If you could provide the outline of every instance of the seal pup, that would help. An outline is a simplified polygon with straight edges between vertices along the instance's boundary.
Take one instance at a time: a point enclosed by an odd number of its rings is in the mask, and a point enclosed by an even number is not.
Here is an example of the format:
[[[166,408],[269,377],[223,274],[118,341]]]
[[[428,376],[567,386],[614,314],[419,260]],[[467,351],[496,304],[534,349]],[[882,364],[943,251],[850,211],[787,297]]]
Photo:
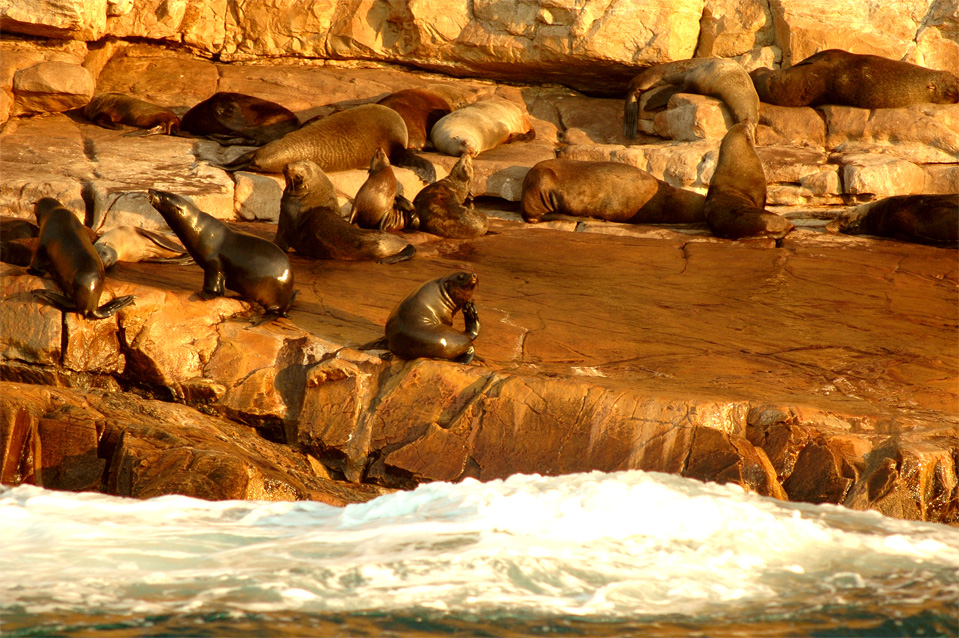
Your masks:
[[[902,241],[933,245],[950,246],[959,245],[959,194],[929,195],[920,194],[889,197],[862,205],[841,214],[826,227],[829,232],[857,235],[861,234],[892,238]]]
[[[333,184],[322,170],[313,161],[303,160],[288,164],[284,170],[285,182],[275,242],[283,251],[293,247],[299,254],[318,259],[358,260],[376,260],[381,263],[393,263],[411,258],[416,248],[397,235],[383,231],[358,228],[344,219],[340,214]]]
[[[758,124],[760,99],[749,75],[737,61],[717,58],[697,58],[682,61],[657,65],[646,70],[631,81],[627,93],[624,111],[624,135],[628,138],[635,138],[638,126],[639,100],[641,94],[659,84],[670,85],[657,91],[647,102],[645,108],[650,111],[665,106],[671,96],[677,93],[690,93],[711,96],[722,100],[728,109],[734,122],[751,122],[752,128]]]
[[[750,75],[762,102],[783,106],[814,106],[832,104],[871,109],[904,107],[924,103],[959,103],[959,78],[953,73],[931,69],[874,55],[856,54],[837,49],[830,49],[815,54],[788,68],[776,70],[761,67],[753,70]]]
[[[470,195],[470,187],[473,175],[473,159],[471,154],[464,153],[452,168],[448,176],[422,189],[416,196],[413,201],[419,221],[419,230],[444,237],[461,239],[475,237],[487,234],[489,223],[487,217],[483,212],[474,208]],[[470,199],[468,206],[465,202]]]
[[[132,226],[119,226],[111,229],[101,235],[93,244],[105,268],[109,268],[118,261],[130,262],[151,261],[160,261],[178,263],[185,263],[191,260],[185,248],[170,235]]]
[[[370,163],[368,178],[362,185],[354,198],[348,221],[363,228],[383,230],[388,232],[404,230],[418,225],[413,205],[407,198],[397,194],[397,180],[385,152],[380,147],[375,153]]]
[[[479,334],[480,324],[472,297],[479,279],[475,273],[459,271],[424,283],[402,300],[391,313],[386,324],[385,331],[387,346],[394,355],[403,359],[426,358],[449,359],[469,364],[475,355],[473,342]],[[462,309],[465,325],[465,333],[453,328],[453,317]]]
[[[451,104],[441,95],[426,88],[400,90],[380,99],[377,103],[395,110],[402,118],[406,124],[408,135],[407,148],[418,150],[423,149],[429,141],[429,133],[437,121],[453,110]]]
[[[580,217],[591,217],[619,223],[696,223],[705,221],[705,197],[701,194],[672,186],[633,166],[615,162],[554,159],[542,161],[533,166],[524,178],[520,203],[520,212],[526,222],[537,223],[545,216],[559,214]]]
[[[377,148],[383,148],[394,165],[408,166],[429,183],[435,180],[435,169],[431,163],[407,150],[408,135],[405,122],[395,110],[379,104],[368,104],[337,112],[309,123],[223,166],[226,170],[246,170],[270,173],[281,173],[287,164],[306,159],[317,164],[321,170],[332,172],[366,167]]]
[[[64,311],[77,313],[88,319],[101,319],[109,317],[135,300],[135,296],[130,295],[118,297],[102,306],[98,306],[104,287],[105,270],[85,228],[71,211],[67,210],[57,199],[46,197],[36,202],[34,211],[39,225],[39,240],[28,270],[34,274],[46,270],[65,294],[39,289],[32,291],[35,296],[42,298]]]
[[[784,217],[765,211],[767,186],[762,163],[755,150],[750,129],[746,122],[735,125],[727,132],[721,143],[715,171],[709,185],[705,200],[705,213],[707,224],[714,235],[728,239],[738,239],[748,237],[768,237],[776,239],[777,243],[795,226]]]
[[[132,96],[117,92],[103,92],[95,95],[84,108],[84,116],[92,122],[104,128],[119,130],[121,124],[146,130],[132,133],[140,135],[161,134],[175,134],[180,128],[180,119],[170,110]]]
[[[231,92],[218,92],[190,108],[181,118],[180,131],[213,140],[225,145],[239,144],[261,146],[277,139],[299,128],[299,120],[293,112],[277,103],[246,94]]]
[[[204,285],[198,296],[205,300],[224,295],[227,288],[259,304],[265,309],[264,321],[274,319],[279,316],[288,317],[288,311],[295,298],[294,277],[287,255],[269,240],[232,229],[219,220],[201,211],[191,200],[170,192],[150,189],[147,194],[151,205],[157,210],[180,240],[187,251],[204,271]]]
[[[454,111],[440,119],[433,127],[429,135],[436,151],[456,157],[466,153],[474,155],[512,141],[535,139],[535,130],[528,115],[524,109],[515,103],[502,98],[492,98],[471,104]]]

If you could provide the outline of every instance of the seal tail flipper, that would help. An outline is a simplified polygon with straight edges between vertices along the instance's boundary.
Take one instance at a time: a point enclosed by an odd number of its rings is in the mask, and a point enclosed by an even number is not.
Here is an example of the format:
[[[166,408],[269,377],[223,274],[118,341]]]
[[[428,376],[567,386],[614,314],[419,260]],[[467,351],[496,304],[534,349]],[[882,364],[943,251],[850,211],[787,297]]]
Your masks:
[[[56,307],[64,311],[76,311],[76,305],[73,300],[59,293],[42,289],[36,289],[31,292],[34,296],[45,300]]]
[[[359,351],[374,350],[388,350],[388,343],[386,337],[382,337],[375,340],[359,346],[355,346],[354,349]]]
[[[638,97],[632,93],[627,95],[624,110],[624,125],[623,132],[625,138],[632,139],[636,137],[638,125],[638,114],[639,110]]]
[[[416,247],[411,244],[407,244],[405,248],[399,252],[393,255],[376,260],[376,263],[389,264],[400,262],[412,258],[416,251]]]
[[[257,151],[250,151],[245,153],[232,161],[218,166],[223,169],[231,172],[241,170],[245,170],[251,167],[254,163],[254,156]]]
[[[389,158],[393,165],[407,167],[414,171],[421,179],[427,183],[432,183],[436,181],[436,173],[435,168],[429,160],[419,156],[404,148],[395,152],[396,157]]]
[[[118,297],[98,308],[91,313],[92,317],[98,319],[102,319],[110,317],[122,308],[134,302],[137,297],[133,295],[128,295],[124,296]]]

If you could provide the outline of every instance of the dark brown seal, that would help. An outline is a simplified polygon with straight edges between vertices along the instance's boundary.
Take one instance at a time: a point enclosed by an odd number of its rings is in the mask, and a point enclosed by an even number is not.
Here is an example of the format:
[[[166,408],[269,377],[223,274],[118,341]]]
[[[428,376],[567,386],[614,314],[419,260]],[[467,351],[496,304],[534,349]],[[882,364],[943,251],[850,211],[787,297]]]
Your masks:
[[[473,175],[473,160],[470,154],[464,153],[453,167],[447,177],[423,188],[416,196],[413,201],[419,221],[419,230],[449,238],[469,238],[484,235],[488,230],[489,223],[485,213],[474,208],[470,196],[470,187]],[[465,205],[466,200],[470,198],[470,205]]]
[[[190,108],[182,117],[180,127],[181,131],[215,140],[223,144],[240,144],[261,146],[278,139],[299,128],[299,120],[293,112],[277,103],[250,95],[231,92],[218,92]]]
[[[713,58],[697,58],[653,66],[643,71],[631,81],[627,91],[624,113],[624,135],[630,139],[636,136],[638,124],[639,100],[642,93],[659,85],[669,85],[650,98],[646,105],[646,110],[654,110],[665,105],[673,94],[683,92],[715,97],[723,101],[730,113],[734,122],[751,122],[753,127],[758,124],[760,100],[750,76],[740,64],[732,60]]]
[[[531,168],[524,179],[520,204],[520,212],[525,220],[532,223],[540,222],[545,215],[556,214],[595,218],[622,223],[695,223],[705,221],[705,197],[701,194],[674,187],[633,166],[613,162],[554,159],[539,162]]]
[[[417,225],[413,205],[407,198],[397,194],[397,181],[389,161],[383,149],[377,149],[370,163],[368,178],[360,188],[354,198],[349,218],[349,222],[357,225],[362,228],[383,230],[389,232],[398,231]]]
[[[293,247],[299,254],[319,259],[358,260],[377,260],[382,263],[391,263],[410,258],[415,252],[415,248],[399,236],[383,231],[358,228],[341,217],[333,186],[326,174],[313,162],[305,160],[288,164],[284,171],[286,183],[281,201],[281,209],[275,242],[283,251]]]
[[[120,124],[131,126],[141,129],[148,129],[147,133],[159,133],[170,134],[179,131],[180,119],[170,110],[134,97],[118,92],[104,92],[94,96],[84,109],[84,114],[89,120],[102,127],[112,129],[118,129]]]
[[[843,105],[869,109],[902,107],[924,103],[959,103],[959,80],[955,74],[931,69],[874,55],[855,54],[836,49],[829,49],[813,55],[789,68],[777,70],[758,68],[749,73],[762,102],[784,106],[815,106],[825,104]]]
[[[892,238],[902,241],[932,245],[951,246],[959,245],[959,193],[938,195],[911,195],[893,196],[859,206],[852,210],[844,213],[827,225],[828,231],[854,235],[861,234]]]
[[[65,295],[41,289],[33,291],[34,295],[41,297],[64,311],[79,313],[86,318],[101,319],[112,316],[120,309],[133,302],[136,298],[131,295],[116,298],[102,306],[98,306],[103,291],[105,275],[103,265],[89,238],[87,230],[73,214],[54,198],[42,198],[35,205],[35,214],[39,224],[39,241],[29,268],[32,272],[47,270]]]
[[[191,200],[173,193],[151,189],[148,193],[150,203],[161,215],[196,262],[204,270],[204,283],[199,295],[204,300],[224,295],[227,288],[259,304],[265,309],[265,320],[287,315],[296,295],[293,272],[286,254],[270,241],[253,235],[233,230],[221,221],[199,210]]]
[[[429,134],[433,126],[439,119],[448,114],[453,110],[449,102],[443,97],[437,93],[426,89],[405,89],[393,93],[381,99],[377,103],[388,107],[396,111],[406,123],[408,135],[407,149],[423,149],[429,140]]]
[[[767,186],[763,165],[754,148],[750,129],[746,123],[740,123],[733,126],[724,137],[720,147],[716,168],[709,185],[705,201],[705,215],[708,226],[715,236],[730,239],[738,239],[748,237],[769,237],[779,240],[793,229],[793,225],[785,218],[765,210]]]
[[[408,136],[405,122],[395,110],[378,104],[368,104],[341,111],[310,123],[224,166],[229,170],[247,170],[271,173],[281,173],[286,165],[296,161],[307,160],[316,163],[322,171],[332,172],[366,167],[377,149],[382,147],[393,164],[409,166],[429,182],[435,181],[435,170],[431,163],[410,153],[407,149]]]
[[[400,302],[394,309],[387,320],[385,331],[388,349],[401,359],[430,358],[450,359],[465,363],[471,362],[475,353],[473,342],[477,337],[480,329],[479,319],[472,298],[478,279],[477,274],[460,271],[424,283]],[[453,319],[456,313],[462,309],[465,325],[465,333],[453,328]]]

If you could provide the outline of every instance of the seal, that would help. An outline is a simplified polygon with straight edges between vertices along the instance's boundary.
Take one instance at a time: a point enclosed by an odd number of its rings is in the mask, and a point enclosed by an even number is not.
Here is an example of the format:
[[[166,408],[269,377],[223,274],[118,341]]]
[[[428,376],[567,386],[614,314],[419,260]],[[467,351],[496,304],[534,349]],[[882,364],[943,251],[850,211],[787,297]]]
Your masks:
[[[134,97],[118,92],[107,92],[96,94],[84,108],[84,114],[87,119],[102,127],[115,130],[122,124],[146,130],[145,134],[172,134],[178,132],[180,125],[180,119],[170,110]]]
[[[630,82],[627,92],[624,111],[624,135],[628,138],[635,138],[638,126],[639,100],[642,93],[659,85],[667,85],[649,98],[645,106],[648,111],[665,106],[671,96],[677,93],[691,93],[715,97],[723,101],[729,110],[734,122],[751,122],[753,127],[759,122],[759,110],[760,100],[750,76],[740,64],[732,60],[713,58],[695,58],[686,60],[656,65],[643,71]]]
[[[283,251],[293,247],[299,254],[318,259],[356,260],[376,260],[382,263],[392,263],[411,258],[416,248],[397,235],[385,231],[361,229],[351,224],[341,217],[333,185],[327,176],[314,162],[303,160],[288,164],[284,169],[285,183],[275,242]]]
[[[109,268],[118,261],[130,262],[151,261],[160,261],[178,263],[184,263],[192,259],[186,255],[187,250],[170,235],[132,226],[119,226],[111,229],[100,236],[93,244],[105,268]]]
[[[434,125],[429,135],[436,150],[447,155],[458,156],[465,152],[474,155],[512,141],[535,139],[535,130],[528,115],[523,108],[511,101],[501,98],[492,98],[470,104],[443,117]]]
[[[520,203],[520,212],[526,222],[537,223],[545,216],[558,214],[579,217],[591,217],[613,222],[669,224],[682,223],[696,223],[705,221],[705,197],[701,194],[672,186],[633,166],[614,162],[553,159],[542,161],[533,166],[524,178]]]
[[[354,198],[349,220],[362,228],[375,229],[391,232],[418,225],[413,205],[407,198],[397,194],[397,180],[385,152],[381,149],[377,149],[371,161],[368,178],[360,188]]]
[[[751,129],[747,123],[739,123],[730,128],[721,143],[716,167],[705,198],[705,213],[707,224],[714,235],[728,239],[738,239],[748,237],[768,237],[780,240],[793,229],[793,225],[785,218],[765,210],[767,186],[763,165],[754,148]]]
[[[36,202],[34,211],[39,225],[39,238],[36,250],[29,266],[31,272],[48,271],[65,295],[42,289],[33,290],[33,294],[68,312],[75,312],[88,319],[101,319],[109,317],[135,300],[134,295],[120,296],[101,306],[99,302],[104,287],[105,271],[102,263],[90,240],[86,229],[73,214],[54,198],[45,197]]]
[[[223,167],[229,170],[247,170],[270,173],[281,173],[287,164],[302,160],[313,161],[324,171],[340,171],[366,167],[377,148],[382,148],[394,165],[409,166],[428,182],[435,181],[435,170],[430,162],[411,153],[406,148],[408,137],[405,121],[394,109],[378,104],[367,104],[334,113],[324,118],[308,123],[276,140],[240,157]]]
[[[452,111],[452,106],[443,96],[436,92],[423,88],[417,89],[404,89],[393,93],[381,99],[376,103],[394,109],[402,118],[406,124],[408,135],[407,148],[419,150],[424,148],[429,140],[429,133],[437,121]]]
[[[204,271],[204,285],[198,296],[204,300],[224,295],[227,288],[259,304],[266,310],[263,320],[272,320],[279,316],[289,317],[287,313],[295,298],[294,277],[287,255],[270,241],[253,235],[233,230],[219,220],[199,210],[191,200],[170,192],[150,189],[148,195],[151,205],[157,210],[180,240],[187,251]]]
[[[237,144],[261,146],[277,139],[299,128],[299,120],[293,112],[277,103],[246,94],[230,92],[218,92],[190,108],[181,118],[180,131],[207,138],[225,144]]]
[[[402,300],[391,313],[385,327],[387,346],[393,354],[403,359],[426,358],[450,359],[463,363],[471,363],[475,353],[473,342],[479,334],[480,324],[472,297],[479,279],[475,273],[460,271],[424,283]],[[465,333],[453,328],[453,317],[462,309],[465,325]]]
[[[758,68],[749,73],[762,102],[783,106],[816,106],[824,104],[843,105],[870,109],[903,107],[924,103],[959,103],[959,78],[953,73],[931,69],[874,55],[856,54],[837,49],[829,49],[813,55],[791,67],[778,70]]]
[[[469,238],[484,235],[488,230],[489,223],[485,214],[473,207],[470,197],[470,186],[473,175],[473,158],[469,153],[464,153],[452,168],[448,176],[422,189],[416,196],[413,201],[419,221],[419,230],[448,238]],[[464,204],[470,198],[469,205]]]
[[[885,237],[907,242],[944,246],[959,246],[959,193],[938,195],[905,195],[889,197],[862,205],[843,213],[827,225],[827,231],[855,235],[861,234]]]

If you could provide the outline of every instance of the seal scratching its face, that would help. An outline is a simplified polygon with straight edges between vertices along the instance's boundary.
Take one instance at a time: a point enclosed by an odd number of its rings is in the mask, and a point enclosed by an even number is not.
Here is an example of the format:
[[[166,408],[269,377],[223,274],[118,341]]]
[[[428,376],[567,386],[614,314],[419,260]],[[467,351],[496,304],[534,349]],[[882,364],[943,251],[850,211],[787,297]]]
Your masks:
[[[827,225],[827,231],[853,235],[865,234],[930,245],[959,246],[959,195],[955,194],[939,195],[907,195],[890,197],[859,206],[842,214]]]
[[[103,265],[89,238],[87,231],[75,216],[54,198],[42,198],[35,204],[35,212],[39,225],[39,241],[29,268],[33,272],[47,269],[65,295],[41,289],[33,291],[34,295],[46,300],[64,311],[76,312],[87,318],[100,319],[107,318],[136,299],[131,295],[115,298],[111,302],[98,307],[103,290],[105,276]]]
[[[385,331],[388,349],[395,355],[403,359],[426,358],[450,359],[463,363],[471,363],[475,353],[473,342],[479,334],[480,326],[477,312],[472,298],[479,279],[475,273],[460,271],[424,283],[400,302],[391,313],[387,321]],[[465,333],[453,328],[453,316],[462,309],[465,323]]]
[[[416,196],[413,201],[419,221],[420,230],[448,238],[469,238],[484,235],[488,231],[489,221],[483,212],[474,208],[471,200],[469,206],[465,203],[470,195],[470,186],[473,175],[473,156],[465,152],[453,167],[447,177],[423,188]]]
[[[262,305],[266,311],[265,320],[286,315],[295,297],[293,273],[287,255],[273,243],[263,238],[230,229],[226,224],[201,211],[188,199],[170,192],[150,189],[149,202],[162,216],[195,261],[204,270],[204,284],[199,294],[202,299],[208,299],[225,294],[226,288]]]

